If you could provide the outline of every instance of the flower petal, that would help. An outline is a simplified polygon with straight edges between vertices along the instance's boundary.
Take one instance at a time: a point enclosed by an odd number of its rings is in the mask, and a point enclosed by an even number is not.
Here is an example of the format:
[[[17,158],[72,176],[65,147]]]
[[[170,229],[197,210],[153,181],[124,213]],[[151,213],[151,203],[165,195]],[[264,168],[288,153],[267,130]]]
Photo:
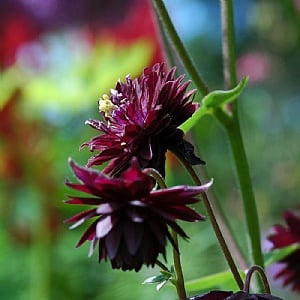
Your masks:
[[[96,236],[97,238],[101,238],[108,234],[113,227],[117,222],[119,220],[120,216],[116,214],[112,215],[107,215],[100,218],[97,224],[96,229]]]

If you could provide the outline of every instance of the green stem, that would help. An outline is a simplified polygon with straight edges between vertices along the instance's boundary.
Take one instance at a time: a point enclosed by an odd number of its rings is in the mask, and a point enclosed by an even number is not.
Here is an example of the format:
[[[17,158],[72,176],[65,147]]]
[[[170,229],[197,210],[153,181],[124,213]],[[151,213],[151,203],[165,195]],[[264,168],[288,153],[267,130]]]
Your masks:
[[[156,28],[157,34],[160,38],[160,42],[162,46],[163,49],[164,59],[167,63],[168,67],[170,68],[176,65],[176,61],[175,57],[174,52],[170,43],[166,32],[164,28],[164,26],[162,22],[156,22]],[[157,11],[155,10],[156,19],[159,20],[159,17]]]
[[[172,229],[172,236],[174,243],[175,247],[173,247],[173,255],[174,265],[176,276],[175,284],[179,300],[184,300],[187,298],[185,289],[183,273],[181,263],[180,255],[178,251],[179,247],[178,244],[178,240],[177,233],[176,231]],[[168,187],[167,186],[164,180],[164,179],[158,171],[154,169],[150,168],[145,168],[143,172],[152,176],[156,181],[160,187],[164,189]]]
[[[253,260],[254,264],[263,267],[264,265],[263,257],[261,248],[260,237],[260,229],[257,209],[253,191],[249,168],[244,146],[241,133],[240,127],[237,118],[233,118],[231,122],[223,123],[225,129],[229,138],[231,148],[236,169],[238,181],[242,197],[247,226],[251,244],[251,253]]]
[[[215,217],[218,221],[220,227],[225,240],[227,242],[228,246],[231,251],[232,255],[235,259],[239,268],[243,270],[247,270],[248,268],[247,262],[236,239],[235,235],[234,235],[227,217],[223,210],[223,209],[219,202],[216,198],[214,194],[212,189],[207,190],[207,195],[210,200],[210,202],[213,207]],[[203,167],[199,169],[199,173],[201,180],[206,182],[210,180],[209,179],[207,174],[207,170],[204,165]],[[193,142],[194,138],[192,133],[190,138]]]
[[[230,89],[236,86],[237,82],[236,67],[235,38],[234,21],[232,0],[221,0],[221,9],[222,31],[222,39],[223,61],[223,67],[225,86],[226,89]]]
[[[223,235],[225,240],[226,241],[231,252],[237,263],[238,267],[242,270],[247,270],[248,266],[246,261],[231,229],[228,221],[220,205],[216,200],[213,195],[212,190],[209,190],[207,196],[209,197],[210,201],[212,204],[215,216],[218,221],[219,224]]]
[[[200,89],[203,95],[207,94],[209,90],[205,84],[190,57],[178,35],[174,27],[166,9],[162,1],[160,0],[152,0],[155,8],[156,16],[158,17],[160,26],[161,34],[165,37],[166,30],[167,31],[172,42],[177,51],[180,58],[190,75],[198,89]],[[244,259],[241,258],[242,266],[245,267]],[[170,47],[166,47],[169,49],[169,56],[171,54],[171,58],[174,59],[173,56],[170,52]],[[235,245],[234,243],[234,249],[239,249]],[[228,53],[234,53],[234,51],[228,51]],[[166,39],[164,39],[164,42],[167,43]],[[226,224],[224,221],[224,227]]]
[[[236,282],[239,288],[242,289],[243,287],[243,282],[240,275],[232,256],[230,251],[227,245],[221,230],[215,217],[213,210],[206,193],[202,193],[202,198],[208,214],[210,218],[213,229],[221,247],[228,264]],[[185,167],[193,179],[196,185],[200,186],[201,185],[202,185],[200,180],[196,173],[192,167],[184,158],[180,153],[175,153],[174,151],[174,153],[182,163]]]
[[[162,0],[152,0],[156,13],[159,17],[159,22],[161,22],[164,28],[168,34],[170,40],[177,52],[178,56],[182,62],[185,68],[189,74],[193,82],[197,88],[201,92],[203,96],[208,94],[209,90],[192,60],[187,50],[178,35],[171,20],[164,4]]]
[[[179,249],[178,246],[178,236],[176,231],[174,230],[172,230],[172,237],[177,248],[173,247],[173,252],[174,266],[176,274],[176,285],[177,293],[179,297],[180,300],[184,300],[187,298],[184,283],[184,279],[182,270],[181,263],[180,255],[177,249]]]
[[[238,181],[241,192],[248,231],[250,237],[252,258],[255,264],[262,267],[264,266],[260,240],[260,229],[257,209],[254,196],[248,163],[243,141],[240,126],[238,112],[238,99],[233,103],[232,110],[232,116],[230,117],[223,111],[219,110],[215,111],[215,115],[223,125],[229,138],[231,148],[237,173]],[[237,82],[236,67],[236,56],[235,51],[236,47],[235,42],[234,19],[233,7],[232,0],[221,0],[221,12],[223,37],[222,42],[223,54],[224,74],[225,86],[231,88],[235,86]]]

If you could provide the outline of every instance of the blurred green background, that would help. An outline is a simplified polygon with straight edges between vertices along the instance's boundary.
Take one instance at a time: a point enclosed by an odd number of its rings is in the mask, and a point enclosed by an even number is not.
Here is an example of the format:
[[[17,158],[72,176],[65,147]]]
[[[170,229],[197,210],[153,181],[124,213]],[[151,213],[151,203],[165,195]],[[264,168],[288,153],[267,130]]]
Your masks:
[[[73,178],[67,163],[70,156],[83,166],[90,154],[86,148],[79,153],[79,146],[97,133],[83,124],[87,118],[97,118],[97,99],[114,87],[116,80],[130,74],[134,77],[139,75],[144,67],[163,59],[152,16],[151,5],[145,0],[116,0],[110,1],[0,0],[0,246],[0,299],[28,300],[97,299],[176,299],[176,293],[170,285],[156,293],[155,286],[141,284],[145,279],[158,273],[158,269],[142,269],[140,273],[111,270],[109,263],[97,264],[97,255],[87,258],[89,244],[78,249],[74,248],[84,228],[69,231],[63,220],[79,211],[62,203],[70,191],[63,185],[67,176]],[[300,1],[244,0],[235,2],[238,67],[239,77],[250,76],[250,81],[240,100],[240,110],[243,133],[251,171],[261,224],[263,249],[268,246],[264,239],[273,224],[282,222],[282,211],[299,207],[300,184],[299,144],[300,122],[299,76],[300,56]],[[165,0],[167,7],[178,31],[211,89],[223,89],[220,11],[220,3],[216,0]],[[217,122],[206,116],[193,133],[192,138],[207,166],[204,172],[208,178],[214,177],[213,193],[220,203],[241,248],[247,252],[244,218],[227,141]],[[181,249],[184,273],[187,280],[226,270],[227,267],[208,222],[183,225],[191,238],[189,242],[181,241]],[[169,185],[191,183],[186,173],[181,171],[173,158],[169,157],[168,181]],[[274,294],[290,299],[297,299],[289,291],[272,282]],[[205,215],[203,207],[199,204],[198,209]],[[193,296],[198,291],[190,291]]]

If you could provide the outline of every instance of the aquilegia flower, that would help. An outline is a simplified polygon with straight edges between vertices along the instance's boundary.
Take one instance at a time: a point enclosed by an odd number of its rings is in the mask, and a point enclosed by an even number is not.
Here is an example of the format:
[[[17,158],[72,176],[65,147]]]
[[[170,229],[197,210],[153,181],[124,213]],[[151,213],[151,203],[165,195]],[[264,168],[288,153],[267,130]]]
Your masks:
[[[243,291],[240,291],[235,293],[227,291],[212,291],[204,295],[195,296],[187,299],[188,300],[284,300],[280,298],[269,294],[251,294],[247,292]]]
[[[281,225],[276,225],[273,227],[274,231],[268,238],[273,244],[273,249],[278,249],[294,244],[300,244],[300,215],[298,210],[298,215],[290,210],[284,212],[284,218],[287,224],[287,228]],[[290,285],[294,291],[300,292],[300,247],[294,251],[279,262],[284,263],[284,267],[275,275],[275,279],[283,278],[283,286]]]
[[[175,79],[175,67],[165,74],[163,64],[157,64],[150,68],[146,68],[140,78],[132,80],[128,75],[125,83],[118,81],[115,88],[110,90],[110,96],[104,95],[99,101],[99,110],[105,121],[89,120],[85,123],[104,133],[81,145],[88,146],[91,151],[99,151],[99,153],[89,159],[87,166],[100,165],[105,162],[110,161],[104,172],[112,176],[120,174],[128,165],[132,157],[136,156],[142,169],[148,167],[158,170],[164,176],[165,162],[165,154],[168,149],[180,153],[190,164],[205,164],[202,160],[195,156],[193,145],[183,139],[183,132],[177,127],[190,118],[199,105],[192,102],[191,98],[196,90],[187,91],[190,80],[182,84],[183,75]]]
[[[77,248],[87,240],[91,241],[90,256],[98,243],[99,249],[99,261],[109,259],[113,268],[120,268],[124,270],[139,270],[143,264],[154,266],[159,254],[165,255],[165,248],[167,239],[175,245],[167,227],[173,228],[183,239],[188,237],[175,220],[181,220],[192,222],[205,219],[186,205],[198,202],[197,195],[207,190],[212,183],[195,187],[189,186],[179,186],[167,189],[153,190],[154,181],[152,177],[144,173],[139,169],[137,161],[134,157],[130,167],[117,178],[112,178],[105,174],[89,168],[80,167],[70,159],[70,164],[75,174],[81,183],[65,182],[68,186],[74,189],[91,195],[92,197],[69,196],[67,203],[94,206],[70,218],[66,222],[75,222],[71,228],[75,228],[90,219],[94,219],[78,242]]]

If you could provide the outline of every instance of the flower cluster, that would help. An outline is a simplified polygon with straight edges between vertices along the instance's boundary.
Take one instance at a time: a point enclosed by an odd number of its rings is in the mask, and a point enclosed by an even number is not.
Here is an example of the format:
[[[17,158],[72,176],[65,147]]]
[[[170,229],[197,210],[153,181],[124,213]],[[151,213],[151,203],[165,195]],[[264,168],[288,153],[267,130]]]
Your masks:
[[[197,108],[197,104],[192,103],[191,97],[196,90],[187,92],[189,82],[182,83],[183,76],[175,77],[175,67],[165,74],[163,64],[157,64],[150,68],[146,68],[140,78],[132,80],[128,75],[125,83],[118,82],[115,88],[110,91],[110,96],[104,95],[98,102],[99,110],[104,120],[90,120],[85,122],[102,133],[81,146],[88,146],[91,151],[99,151],[96,155],[90,158],[86,167],[80,167],[70,159],[70,165],[80,183],[65,182],[71,188],[90,195],[86,197],[70,196],[66,203],[78,205],[87,205],[92,207],[66,220],[67,223],[74,223],[70,228],[74,228],[89,220],[89,226],[77,244],[77,248],[86,241],[91,241],[91,255],[98,244],[99,252],[99,261],[109,259],[113,268],[138,271],[143,265],[152,266],[156,263],[159,254],[166,258],[165,248],[167,241],[171,242],[174,248],[179,251],[169,229],[186,239],[189,237],[175,221],[179,220],[193,222],[203,220],[203,216],[187,206],[199,201],[198,195],[206,191],[212,183],[200,186],[178,186],[170,188],[154,190],[154,178],[144,172],[144,168],[153,168],[164,177],[165,169],[165,156],[167,149],[180,154],[189,164],[204,164],[202,160],[195,156],[193,146],[183,139],[183,133],[178,127],[192,115]],[[102,172],[91,169],[90,167],[103,164],[109,162]]]
[[[93,197],[85,197],[71,196],[67,203],[78,205],[88,205],[94,207],[69,218],[66,222],[74,222],[73,228],[78,226],[90,219],[94,219],[77,244],[77,248],[87,240],[91,240],[91,249],[90,254],[92,254],[95,247],[99,242],[99,261],[109,258],[113,268],[120,268],[124,270],[139,270],[143,264],[154,266],[159,254],[165,255],[166,239],[176,246],[169,231],[168,226],[184,238],[188,237],[180,226],[176,224],[176,219],[191,222],[203,220],[203,216],[186,206],[198,201],[197,195],[206,191],[212,182],[202,186],[193,187],[189,186],[178,186],[166,189],[153,190],[153,178],[139,170],[137,159],[133,159],[131,166],[117,178],[112,178],[98,171],[79,166],[70,159],[70,164],[76,176],[81,182],[80,184],[67,181],[67,185],[74,189],[91,195]]]
[[[273,249],[279,249],[291,245],[296,244],[300,244],[300,217],[299,213],[294,212],[287,210],[284,214],[284,218],[286,222],[287,227],[280,225],[276,225],[273,227],[274,233],[267,238],[273,243]],[[283,278],[283,286],[290,285],[294,291],[300,292],[300,247],[294,251],[280,261],[285,266],[275,275],[275,279]]]
[[[92,151],[100,151],[90,159],[87,166],[100,165],[105,162],[110,161],[104,172],[113,176],[120,174],[128,165],[133,156],[137,157],[141,168],[154,168],[164,175],[165,171],[165,152],[169,150],[179,153],[191,164],[204,164],[202,160],[195,156],[193,146],[183,138],[183,132],[177,127],[190,118],[199,105],[192,102],[191,98],[196,90],[187,91],[190,81],[182,83],[183,76],[175,77],[175,67],[165,74],[163,64],[157,64],[150,68],[146,68],[141,76],[133,80],[127,75],[125,83],[118,81],[115,88],[110,90],[110,96],[104,95],[99,101],[99,111],[105,121],[95,120],[89,120],[85,123],[103,133],[82,144],[82,147],[87,146]]]

